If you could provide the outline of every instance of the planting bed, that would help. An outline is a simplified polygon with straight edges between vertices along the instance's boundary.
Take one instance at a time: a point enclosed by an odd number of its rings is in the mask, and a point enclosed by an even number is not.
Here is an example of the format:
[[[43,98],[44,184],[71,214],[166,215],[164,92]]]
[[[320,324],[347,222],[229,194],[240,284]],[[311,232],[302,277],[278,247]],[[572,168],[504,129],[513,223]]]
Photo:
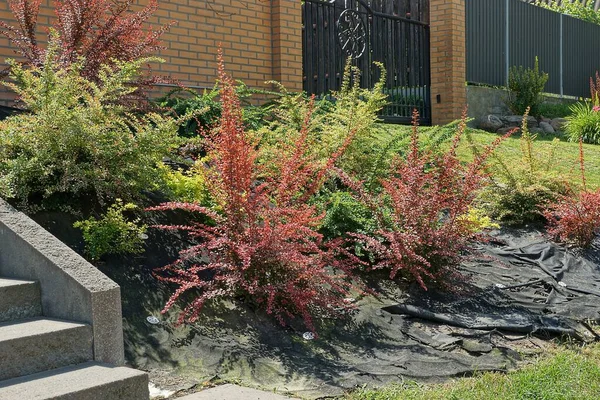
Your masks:
[[[159,313],[173,289],[151,277],[152,269],[173,261],[185,239],[178,233],[150,230],[145,254],[137,257],[114,257],[99,265],[100,269],[120,285],[122,290],[126,353],[128,363],[151,372],[151,379],[159,386],[177,391],[215,380],[235,380],[247,385],[293,393],[310,398],[341,395],[345,391],[365,384],[379,386],[406,378],[422,381],[439,381],[451,377],[469,375],[477,371],[514,369],[525,356],[542,351],[548,345],[542,340],[567,334],[580,340],[591,341],[596,337],[585,321],[600,319],[600,253],[595,249],[576,255],[550,242],[536,229],[496,231],[492,242],[479,245],[483,255],[475,255],[461,266],[466,282],[458,280],[448,291],[431,288],[426,293],[417,286],[401,287],[388,283],[376,288],[380,297],[360,296],[354,300],[357,308],[353,315],[341,320],[321,321],[316,325],[320,336],[314,340],[305,340],[300,325],[283,328],[266,315],[234,302],[206,308],[199,321],[193,325],[176,326],[176,309],[164,316]],[[36,220],[80,253],[83,247],[79,232],[71,227],[75,218],[63,213],[45,213],[36,215]],[[148,316],[158,317],[158,325],[148,322]],[[174,221],[179,217],[172,213],[169,218]]]

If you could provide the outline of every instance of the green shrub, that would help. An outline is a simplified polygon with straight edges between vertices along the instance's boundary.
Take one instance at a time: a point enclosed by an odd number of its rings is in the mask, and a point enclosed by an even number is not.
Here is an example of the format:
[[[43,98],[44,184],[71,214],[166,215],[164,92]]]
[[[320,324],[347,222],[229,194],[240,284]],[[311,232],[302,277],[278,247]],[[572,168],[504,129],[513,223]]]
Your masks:
[[[199,135],[199,129],[209,130],[213,126],[219,121],[221,114],[221,105],[218,100],[219,92],[218,85],[213,88],[199,93],[191,89],[180,88],[173,90],[157,101],[158,105],[172,112],[174,116],[184,115],[193,112],[198,114],[196,118],[189,119],[186,123],[181,125],[179,129],[179,135],[185,137],[193,137]],[[256,106],[249,102],[253,94],[268,94],[272,95],[277,93],[253,90],[249,89],[243,82],[238,82],[236,92],[245,105],[243,109],[243,119],[247,128],[253,130],[258,129],[265,124],[265,119],[270,113],[270,105]]]
[[[514,114],[520,115],[524,114],[527,108],[530,107],[530,114],[535,116],[539,115],[538,107],[541,102],[540,95],[544,88],[548,80],[548,74],[539,71],[539,62],[536,56],[533,69],[513,66],[509,71],[508,94],[507,105]]]
[[[211,202],[208,188],[206,186],[205,171],[197,161],[188,171],[178,170],[174,170],[167,166],[161,167],[164,168],[166,179],[166,185],[169,197],[177,201],[207,205]]]
[[[101,204],[119,198],[129,200],[140,196],[141,191],[159,187],[163,181],[163,174],[156,167],[177,144],[178,120],[155,113],[135,115],[120,103],[137,89],[130,84],[138,75],[140,69],[149,59],[129,62],[116,62],[114,69],[103,67],[99,75],[99,84],[80,76],[81,63],[76,63],[63,69],[54,52],[56,45],[52,44],[47,54],[44,66],[28,68],[10,60],[12,83],[5,83],[19,95],[29,112],[9,117],[0,123],[0,196],[20,201],[24,207],[31,203],[42,207],[51,205],[53,201],[63,205],[76,199],[95,200]]]
[[[325,160],[347,144],[348,146],[338,163],[341,168],[351,173],[364,177],[373,164],[372,149],[379,133],[376,128],[377,113],[386,103],[386,95],[382,92],[385,81],[385,71],[382,72],[381,80],[371,89],[360,88],[360,71],[347,63],[341,89],[317,101],[310,121],[304,120],[313,101],[302,94],[290,93],[280,86],[281,96],[277,99],[273,111],[275,120],[259,131],[259,135],[262,139],[260,161],[265,165],[273,164],[274,159],[280,157],[282,151],[288,151],[301,132],[306,121],[309,138],[308,145],[315,160]],[[352,135],[354,139],[349,145],[345,139]]]
[[[143,252],[143,238],[148,228],[144,225],[139,225],[139,218],[129,222],[125,217],[123,213],[135,210],[138,207],[131,203],[123,204],[122,200],[117,199],[115,204],[113,204],[102,218],[98,220],[93,217],[86,220],[75,222],[74,227],[82,230],[84,240],[86,244],[85,252],[93,260],[98,260],[103,256],[109,254],[138,254]]]
[[[590,1],[585,2],[581,1],[569,2],[571,1],[559,1],[553,0],[548,5],[544,0],[540,1],[538,0],[535,4],[541,7],[555,11],[563,14],[567,14],[575,18],[583,20],[592,23],[600,25],[600,12],[594,11],[594,2]]]
[[[317,201],[321,207],[325,209],[325,218],[323,219],[320,231],[327,238],[332,239],[337,237],[344,236],[348,233],[361,233],[368,234],[372,233],[376,230],[377,225],[372,212],[367,206],[359,201],[352,193],[345,190],[337,190],[333,191],[326,191],[318,196]]]
[[[488,229],[498,229],[501,227],[492,221],[492,219],[488,216],[484,210],[476,207],[469,207],[468,211],[463,215],[458,217],[459,221],[467,224],[471,233],[479,233]]]
[[[411,128],[406,126],[402,127],[398,126],[391,127],[390,125],[376,125],[371,136],[372,140],[370,144],[365,150],[365,158],[368,158],[368,163],[365,167],[361,177],[365,180],[366,187],[370,190],[380,186],[380,180],[387,177],[391,172],[393,159],[399,157],[404,157],[409,149]],[[444,150],[444,146],[455,133],[458,127],[459,121],[455,121],[446,125],[421,128],[421,136],[418,144],[421,151],[436,153],[440,154]]]
[[[547,118],[551,119],[558,118],[566,118],[572,114],[571,108],[572,104],[568,103],[560,103],[556,104],[548,103],[542,103],[538,105],[538,115]]]
[[[569,182],[553,170],[555,150],[559,142],[558,138],[554,139],[548,152],[541,152],[536,149],[535,140],[537,136],[529,132],[526,125],[527,109],[523,121],[521,138],[520,138],[522,163],[507,163],[497,151],[491,157],[493,162],[489,172],[491,173],[490,186],[483,190],[479,197],[480,206],[488,215],[509,225],[522,225],[526,223],[544,220],[543,211],[546,205],[554,202],[563,195],[570,193]],[[477,152],[476,148],[472,147]]]
[[[576,103],[571,108],[572,115],[567,118],[567,123],[565,127],[565,130],[570,141],[577,141],[581,138],[584,143],[596,144],[600,144],[600,111],[598,111],[596,107],[592,107],[590,103]]]
[[[336,182],[330,182],[326,190],[322,191],[315,199],[319,207],[326,215],[320,231],[328,238],[343,236],[349,233],[371,234],[378,227],[370,208],[357,199],[344,187],[336,186]],[[411,127],[406,127],[383,125],[376,125],[372,134],[373,142],[368,148],[370,159],[370,171],[366,171],[363,177],[365,189],[371,192],[375,192],[381,189],[381,182],[391,175],[394,158],[405,158],[411,143]],[[421,135],[418,145],[423,153],[440,154],[445,150],[445,146],[456,131],[460,120],[443,126],[421,128]]]
[[[200,114],[195,118],[191,119],[179,127],[179,135],[185,137],[192,137],[197,135],[200,128],[207,128],[215,124],[219,119],[221,111],[220,104],[216,99],[218,95],[218,89],[214,88],[209,91],[205,90],[200,94],[193,90],[189,89],[178,88],[171,91],[163,97],[157,100],[159,106],[168,110],[175,115],[181,115],[193,110]]]
[[[482,208],[494,218],[503,222],[508,225],[519,226],[532,222],[540,222],[544,220],[543,213],[543,207],[557,200],[560,193],[566,191],[565,186],[553,179],[542,178],[537,182],[532,182],[531,176],[525,172],[522,176],[516,172],[509,184],[498,182],[491,187],[484,190],[480,196],[480,199],[483,203]]]

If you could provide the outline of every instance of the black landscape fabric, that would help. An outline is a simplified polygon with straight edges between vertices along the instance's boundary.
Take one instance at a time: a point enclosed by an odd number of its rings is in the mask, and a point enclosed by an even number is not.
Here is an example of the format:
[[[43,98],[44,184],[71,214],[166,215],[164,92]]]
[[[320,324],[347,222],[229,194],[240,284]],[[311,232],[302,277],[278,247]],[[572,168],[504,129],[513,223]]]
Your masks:
[[[175,326],[176,312],[161,316],[160,311],[172,289],[156,281],[151,275],[152,269],[172,261],[182,238],[175,233],[151,231],[146,253],[140,257],[110,259],[99,268],[121,285],[127,362],[132,365],[149,371],[152,380],[160,386],[176,390],[215,379],[234,380],[247,385],[293,393],[309,398],[332,397],[362,385],[379,386],[408,379],[433,382],[481,371],[502,371],[515,367],[522,354],[539,352],[545,345],[543,339],[567,334],[580,340],[595,341],[595,335],[587,324],[600,319],[600,250],[594,249],[578,254],[550,242],[536,230],[512,231],[497,232],[493,241],[479,245],[480,254],[474,255],[459,268],[466,279],[452,290],[422,290],[415,285],[403,291],[393,283],[384,284],[380,297],[366,296],[356,301],[357,309],[349,318],[322,322],[317,340],[306,340],[301,325],[283,328],[267,316],[236,303],[207,308],[198,322],[192,325]],[[54,223],[44,225],[78,250],[68,220],[62,229]],[[154,325],[147,320],[147,316],[156,316],[160,322]]]

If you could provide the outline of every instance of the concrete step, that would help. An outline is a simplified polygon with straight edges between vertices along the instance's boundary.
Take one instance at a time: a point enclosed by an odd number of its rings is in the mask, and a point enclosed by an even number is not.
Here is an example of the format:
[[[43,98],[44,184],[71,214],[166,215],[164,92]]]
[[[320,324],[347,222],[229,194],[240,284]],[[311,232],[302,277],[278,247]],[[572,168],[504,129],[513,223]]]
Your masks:
[[[79,364],[93,359],[92,340],[92,331],[89,325],[44,318],[35,318],[19,321],[0,324],[0,380],[4,380],[71,365]]]
[[[38,282],[17,280],[13,279],[0,278],[0,323],[10,321],[40,316],[42,314],[40,294],[40,288]]]
[[[148,374],[133,369],[92,362],[81,364],[0,382],[0,400],[89,400],[149,400]]]

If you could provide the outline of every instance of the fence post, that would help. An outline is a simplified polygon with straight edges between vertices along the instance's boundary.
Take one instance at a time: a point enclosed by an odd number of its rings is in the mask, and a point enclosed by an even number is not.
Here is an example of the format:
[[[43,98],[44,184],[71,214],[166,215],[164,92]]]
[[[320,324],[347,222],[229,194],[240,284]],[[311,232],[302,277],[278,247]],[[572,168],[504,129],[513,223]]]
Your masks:
[[[506,14],[505,23],[505,64],[506,84],[507,89],[509,85],[510,61],[510,0],[505,0],[505,10]]]
[[[466,11],[465,0],[430,0],[430,56],[431,86],[432,124],[444,124],[460,118],[467,103],[466,90]]]
[[[559,65],[560,71],[559,69],[560,89],[560,97],[563,98],[564,94],[564,65],[563,48],[564,44],[563,13],[560,14],[559,25],[560,38],[559,45],[559,55],[560,61]]]

